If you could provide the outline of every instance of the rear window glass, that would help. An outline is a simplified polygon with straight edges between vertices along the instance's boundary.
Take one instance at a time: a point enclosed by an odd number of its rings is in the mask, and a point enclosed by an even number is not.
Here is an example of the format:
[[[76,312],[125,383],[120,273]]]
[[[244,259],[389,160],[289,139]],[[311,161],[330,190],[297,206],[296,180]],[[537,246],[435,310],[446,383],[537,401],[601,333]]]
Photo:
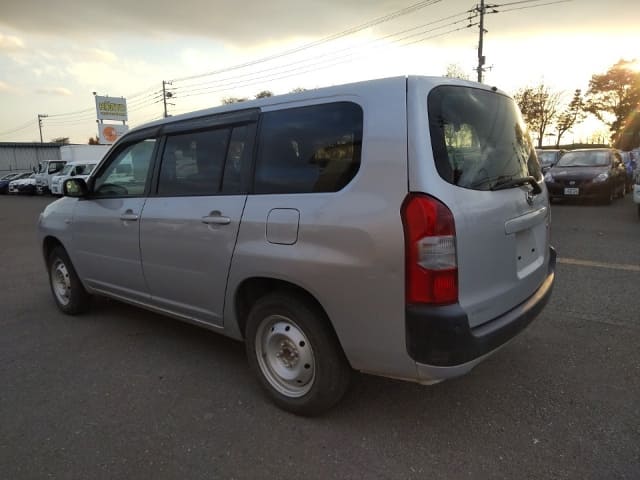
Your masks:
[[[605,166],[609,165],[609,152],[605,151],[573,151],[571,152],[567,152],[560,160],[557,164],[557,166],[565,167],[576,166]]]
[[[531,141],[519,111],[512,99],[500,94],[479,89],[459,86],[440,86],[432,90],[428,98],[429,123],[433,152],[438,172],[443,179],[450,183],[461,187],[478,190],[490,190],[502,182],[523,177],[532,176],[539,181],[541,177],[541,170]]]
[[[559,154],[553,151],[541,151],[543,152],[538,152],[538,158],[541,164],[544,165],[548,165],[553,164],[556,160],[556,159],[558,155]]]
[[[260,132],[260,143],[255,175],[255,193],[292,193],[335,192],[347,185],[358,171],[360,163],[363,125],[363,111],[358,105],[348,102],[338,102],[276,111],[263,114]]]

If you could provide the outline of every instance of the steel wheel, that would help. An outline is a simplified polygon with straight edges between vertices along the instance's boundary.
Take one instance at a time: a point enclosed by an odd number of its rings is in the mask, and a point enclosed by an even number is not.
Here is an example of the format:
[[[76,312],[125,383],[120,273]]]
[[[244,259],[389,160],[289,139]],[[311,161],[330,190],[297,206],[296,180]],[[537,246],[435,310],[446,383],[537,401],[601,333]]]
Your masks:
[[[313,349],[303,330],[289,318],[281,315],[272,315],[265,318],[256,331],[255,344],[255,351],[258,364],[265,378],[274,389],[286,397],[295,398],[302,397],[310,391],[314,383],[316,367]]]
[[[52,290],[58,301],[61,305],[66,306],[69,304],[71,295],[71,281],[69,272],[66,266],[62,260],[58,258],[54,262],[52,266],[51,277]]]
[[[284,290],[266,294],[254,302],[247,318],[246,331],[246,350],[249,364],[266,393],[280,407],[290,412],[301,415],[317,415],[329,409],[341,399],[348,387],[351,375],[351,368],[327,317],[320,307],[308,298],[290,291]]]
[[[48,270],[51,290],[55,301],[60,310],[67,314],[73,315],[81,313],[87,309],[89,301],[89,295],[84,288],[76,273],[71,261],[66,252],[62,246],[57,246],[53,248],[48,257]]]

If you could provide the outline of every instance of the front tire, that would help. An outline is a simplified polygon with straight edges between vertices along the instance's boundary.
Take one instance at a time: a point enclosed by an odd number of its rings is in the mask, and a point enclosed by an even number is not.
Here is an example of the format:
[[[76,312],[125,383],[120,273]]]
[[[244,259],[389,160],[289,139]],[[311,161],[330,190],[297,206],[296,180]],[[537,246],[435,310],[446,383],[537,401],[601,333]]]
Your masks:
[[[294,294],[276,292],[263,297],[254,304],[248,316],[246,332],[246,350],[250,366],[259,379],[261,385],[269,396],[280,408],[298,415],[311,416],[325,412],[340,400],[348,388],[352,370],[324,313],[315,305]]]
[[[50,285],[54,299],[59,309],[63,312],[70,315],[77,315],[87,310],[90,297],[84,288],[78,277],[76,272],[64,248],[60,246],[55,246],[51,252],[48,259],[48,265]]]

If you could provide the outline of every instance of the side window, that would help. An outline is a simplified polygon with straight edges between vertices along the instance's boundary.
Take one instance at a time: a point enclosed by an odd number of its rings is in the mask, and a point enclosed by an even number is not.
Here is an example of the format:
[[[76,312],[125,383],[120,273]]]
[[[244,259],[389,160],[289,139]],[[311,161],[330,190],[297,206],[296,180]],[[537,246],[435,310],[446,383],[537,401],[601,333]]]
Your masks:
[[[144,194],[146,182],[149,175],[151,161],[155,144],[155,139],[148,139],[131,144],[120,150],[106,168],[96,176],[93,189],[93,195],[97,197],[126,196],[139,196]]]
[[[158,195],[210,195],[219,193],[223,174],[224,165],[231,129],[223,128],[168,136],[162,158],[158,187]]]
[[[224,175],[222,189],[222,193],[232,194],[246,192],[247,185],[242,181],[248,178],[250,172],[253,152],[253,139],[255,135],[255,124],[251,124],[234,127],[230,139],[224,171]]]
[[[335,192],[347,185],[356,174],[360,166],[363,123],[363,111],[357,104],[346,102],[338,102],[264,113],[262,117],[258,156],[256,166],[254,191],[259,194],[287,193]]]
[[[64,168],[66,162],[50,162],[48,168],[48,173],[51,174],[56,173],[60,171]]]

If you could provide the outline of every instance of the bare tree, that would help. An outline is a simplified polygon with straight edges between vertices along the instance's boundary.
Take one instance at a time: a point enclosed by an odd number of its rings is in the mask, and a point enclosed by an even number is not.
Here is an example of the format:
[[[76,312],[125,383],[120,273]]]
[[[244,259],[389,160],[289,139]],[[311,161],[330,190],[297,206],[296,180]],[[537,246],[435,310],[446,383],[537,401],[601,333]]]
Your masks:
[[[466,80],[469,80],[470,78],[463,68],[458,64],[449,64],[446,69],[446,71],[444,76],[450,78],[454,78]]]
[[[514,97],[530,130],[536,134],[538,138],[538,147],[542,147],[542,142],[546,131],[554,122],[557,117],[561,98],[561,92],[554,92],[547,86],[543,82],[538,85],[533,87],[525,87],[517,92]]]
[[[225,105],[229,105],[231,104],[243,102],[248,100],[248,98],[244,97],[226,97],[222,99],[222,104]]]
[[[273,92],[272,92],[268,90],[264,90],[255,95],[255,98],[258,99],[271,97],[274,95]]]
[[[583,121],[586,116],[584,101],[582,95],[581,89],[576,89],[571,101],[559,116],[556,123],[557,136],[556,141],[556,146],[559,147],[561,141],[561,137],[568,131],[572,129],[575,125]]]

